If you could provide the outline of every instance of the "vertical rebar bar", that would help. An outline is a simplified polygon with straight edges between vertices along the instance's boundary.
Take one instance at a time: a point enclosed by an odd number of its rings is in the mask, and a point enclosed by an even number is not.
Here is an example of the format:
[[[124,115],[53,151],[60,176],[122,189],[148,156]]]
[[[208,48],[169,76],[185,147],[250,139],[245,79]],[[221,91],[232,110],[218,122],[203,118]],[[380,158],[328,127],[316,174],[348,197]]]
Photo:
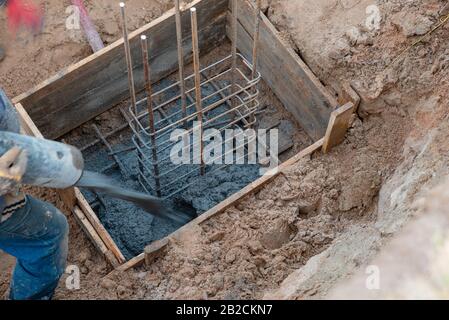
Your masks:
[[[152,155],[154,175],[156,191],[158,197],[161,197],[161,187],[160,182],[158,162],[157,149],[157,142],[154,117],[152,98],[151,75],[150,67],[149,62],[148,47],[147,38],[144,34],[141,37],[141,42],[143,65],[144,73],[145,87],[147,95],[147,106],[148,112],[150,133],[150,137],[152,145]]]
[[[182,114],[183,118],[187,118],[187,106],[186,95],[185,84],[184,61],[184,53],[182,43],[182,22],[181,17],[180,0],[175,0],[175,14],[176,22],[177,44],[178,54],[179,76],[180,80],[181,100]]]
[[[124,41],[125,53],[126,61],[127,65],[128,79],[129,88],[131,99],[131,103],[137,117],[138,115],[137,110],[136,97],[132,65],[132,60],[130,51],[130,47],[127,27],[125,9],[125,3],[121,1],[119,5],[120,7],[121,16],[122,24],[122,29]]]
[[[260,33],[261,7],[261,0],[256,0],[256,5],[254,14],[255,18],[255,24],[253,38],[253,49],[252,53],[253,57],[252,62],[253,63],[252,68],[252,75],[251,79],[254,80],[256,77],[257,73],[258,55],[259,37]],[[250,117],[250,121],[251,123],[255,123],[256,122],[256,118],[254,114],[253,113]],[[256,93],[257,89],[257,86],[253,86],[253,93]]]
[[[232,44],[232,64],[231,69],[232,67],[231,74],[231,94],[234,94],[236,91],[236,84],[237,62],[237,45],[238,23],[238,15],[237,0],[231,0],[232,2],[232,9],[231,7],[232,13],[232,18],[231,16],[232,26],[232,40],[231,38]],[[235,97],[231,99],[233,107],[235,107],[236,99]]]
[[[205,170],[203,158],[203,138],[202,117],[203,119],[202,110],[202,104],[201,81],[200,67],[199,56],[198,33],[197,16],[196,8],[190,8],[191,14],[191,18],[192,40],[193,56],[194,68],[195,80],[196,102],[196,109],[197,109],[200,134],[200,155],[201,171],[201,175],[205,175]]]
[[[253,47],[253,53],[252,51],[253,57],[252,80],[254,80],[256,77],[257,72],[258,52],[259,37],[260,31],[260,22],[261,14],[260,16],[261,8],[261,0],[256,0],[255,17],[255,26],[254,33],[253,38],[254,36]]]

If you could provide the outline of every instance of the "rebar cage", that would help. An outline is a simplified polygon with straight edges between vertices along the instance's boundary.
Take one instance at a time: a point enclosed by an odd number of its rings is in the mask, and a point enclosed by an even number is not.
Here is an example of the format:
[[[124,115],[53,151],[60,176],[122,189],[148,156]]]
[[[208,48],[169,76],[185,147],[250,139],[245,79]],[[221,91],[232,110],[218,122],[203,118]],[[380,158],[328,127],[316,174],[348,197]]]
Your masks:
[[[149,193],[165,198],[169,198],[181,192],[194,183],[194,178],[200,175],[207,175],[213,171],[222,169],[226,165],[202,164],[177,165],[172,163],[169,153],[177,142],[170,139],[172,132],[178,129],[183,129],[186,134],[191,135],[194,130],[194,121],[200,122],[202,132],[207,129],[212,128],[219,130],[223,136],[225,129],[239,129],[252,127],[256,121],[255,113],[259,105],[258,98],[259,93],[257,86],[261,78],[260,73],[253,73],[253,66],[241,55],[237,53],[235,63],[232,55],[218,61],[200,70],[201,82],[201,105],[199,109],[195,100],[196,92],[194,80],[195,74],[190,75],[185,78],[186,108],[182,109],[182,98],[180,81],[171,84],[152,94],[149,107],[147,98],[138,101],[135,108],[131,105],[128,110],[131,117],[128,122],[130,127],[134,133],[132,139],[137,151],[138,165],[138,180],[142,187]],[[200,142],[188,141],[189,149],[193,152]],[[155,113],[161,115],[156,121],[152,120]],[[235,148],[225,151],[234,153]],[[199,114],[203,115],[200,121]]]

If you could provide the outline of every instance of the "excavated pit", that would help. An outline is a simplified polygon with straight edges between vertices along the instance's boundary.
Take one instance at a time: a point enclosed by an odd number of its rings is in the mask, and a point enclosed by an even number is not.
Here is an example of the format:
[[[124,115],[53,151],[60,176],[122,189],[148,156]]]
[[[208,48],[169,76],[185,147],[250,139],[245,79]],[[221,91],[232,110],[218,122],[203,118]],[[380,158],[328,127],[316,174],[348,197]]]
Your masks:
[[[112,135],[107,134],[117,128],[127,123],[122,110],[130,103],[126,101],[113,108],[64,136],[64,141],[82,149],[87,169],[105,174],[111,177],[121,186],[143,192],[147,192],[138,181],[138,168],[137,151],[133,149],[132,130],[128,127]],[[177,230],[181,225],[156,218],[131,203],[82,190],[84,195],[127,260],[141,253],[148,244],[165,237]],[[237,165],[233,164],[215,171],[209,168],[210,173],[203,176],[199,175],[180,183],[188,184],[187,188],[178,194],[168,197],[167,201],[176,203],[179,210],[187,211],[195,217],[202,214],[260,177],[260,166],[256,164]],[[311,140],[286,110],[267,85],[262,80],[259,86],[259,107],[256,113],[257,124],[254,129],[270,129],[277,128],[279,132],[279,160],[284,161],[302,149],[311,144]],[[230,44],[226,42],[201,58],[201,65],[208,65],[227,56],[230,51]],[[155,84],[153,90],[165,87],[177,80],[177,72]],[[94,126],[101,132],[114,152],[119,152],[115,155],[120,165],[115,159],[103,141],[92,145],[92,141],[99,139],[98,133]],[[164,109],[166,116],[176,111],[176,106]],[[193,67],[188,65],[186,74],[191,74]],[[161,113],[155,113],[156,121],[161,120]],[[140,93],[137,98],[145,98],[144,94]],[[173,172],[173,180],[176,176],[180,172]]]
[[[337,279],[344,278],[369,260],[371,250],[376,252],[384,241],[377,240],[377,234],[366,220],[381,224],[386,218],[398,228],[402,219],[408,217],[403,211],[416,215],[416,208],[407,209],[412,205],[415,194],[424,186],[422,170],[426,170],[426,176],[435,176],[435,163],[441,153],[441,141],[435,141],[435,147],[431,149],[429,140],[420,141],[419,129],[428,133],[430,128],[441,122],[440,113],[422,107],[430,89],[437,95],[444,95],[444,61],[445,35],[442,28],[429,42],[433,51],[426,55],[421,46],[415,48],[397,71],[402,76],[397,84],[386,83],[388,101],[394,100],[394,105],[376,104],[375,115],[356,121],[345,146],[325,157],[314,156],[311,164],[301,163],[279,178],[262,193],[236,205],[240,213],[233,208],[201,225],[203,232],[195,241],[205,252],[193,256],[203,264],[198,267],[195,260],[185,267],[184,259],[190,248],[171,248],[166,257],[147,270],[143,268],[120,275],[104,284],[98,281],[110,271],[96,268],[104,263],[100,256],[95,254],[77,225],[72,225],[70,262],[81,265],[84,276],[82,290],[68,291],[62,285],[56,298],[96,299],[189,297],[208,298],[205,292],[211,288],[218,292],[213,298],[234,297],[261,298],[267,289],[278,288],[283,278],[289,295],[276,295],[275,298],[303,299],[309,297],[318,298],[324,295]],[[415,19],[422,19],[418,5],[405,5],[406,1],[384,2],[381,8],[386,21],[386,28],[373,39],[365,32],[348,47],[351,51],[342,62],[333,59],[327,64],[328,56],[341,52],[341,43],[328,40],[344,38],[345,26],[359,25],[368,4],[361,2],[354,8],[328,6],[325,2],[285,2],[281,4],[277,2],[269,6],[270,20],[281,26],[319,77],[327,82],[339,81],[345,78],[368,84],[374,83],[382,88],[390,76],[379,83],[373,80],[379,71],[401,52],[407,39],[401,32],[401,25],[409,27],[411,22],[402,20],[404,13]],[[78,43],[69,44],[57,37],[64,34],[64,25],[56,23],[50,31],[53,36],[43,38],[48,49],[58,55],[47,62],[42,59],[41,48],[30,51],[16,49],[4,66],[5,87],[18,94],[36,83],[36,78],[44,79],[66,65],[85,57],[88,50]],[[318,209],[311,212],[299,210],[299,233],[296,240],[273,252],[261,250],[248,241],[262,238],[256,233],[247,238],[248,226],[254,234],[255,225],[266,231],[273,221],[284,214],[299,201],[283,203],[282,210],[276,210],[278,194],[291,196],[300,197],[299,206],[303,208],[303,198],[322,196],[324,200]],[[380,185],[386,186],[386,193],[390,193],[395,184],[402,186],[399,200],[377,212],[371,210],[371,198],[377,203],[376,195]],[[116,123],[124,123],[116,109],[94,120],[105,133],[114,130]],[[68,140],[80,140],[80,147],[96,138],[89,125],[70,133]],[[99,21],[106,24],[115,19],[111,12],[94,6]],[[251,258],[248,250],[226,253],[238,244],[244,249],[246,244],[257,254]],[[8,286],[9,269],[1,269],[4,279],[0,292],[4,292]],[[415,101],[420,119],[406,117]],[[51,11],[48,17],[57,17],[61,7],[47,6]],[[396,166],[396,157],[403,159],[396,175],[389,179]],[[53,193],[42,192],[40,196],[56,203]],[[409,133],[413,138],[405,148],[408,152],[403,155],[403,143]],[[289,284],[306,280],[295,293]],[[325,249],[332,240],[331,249],[315,259],[310,259]],[[430,8],[440,5],[433,1],[429,5],[424,16],[432,15]],[[328,23],[318,23],[323,15],[334,18]],[[81,130],[86,130],[89,140],[81,141]],[[225,238],[208,245],[209,237],[217,239],[220,235]],[[298,251],[296,260],[284,262],[286,257],[290,258]],[[422,145],[426,152],[416,151],[416,145]],[[112,40],[120,37],[121,32],[118,28]],[[20,64],[16,62],[33,60],[37,63]],[[272,116],[278,116],[279,111],[272,107]],[[365,270],[361,267],[361,276],[364,285]],[[299,277],[285,277],[295,271]],[[430,114],[434,115],[436,122],[429,122]],[[447,103],[447,97],[440,104],[442,109]],[[358,288],[350,287],[351,293],[358,292]],[[432,64],[434,73],[426,73]],[[311,263],[298,273],[309,259]],[[294,12],[308,12],[305,17]],[[249,260],[259,268],[253,270]],[[125,292],[122,285],[133,288]],[[23,66],[18,74],[16,69],[19,64]],[[62,51],[61,43],[66,43],[66,48]],[[343,239],[338,234],[346,230]],[[126,283],[133,278],[132,287]],[[208,258],[210,253],[217,262]],[[136,24],[145,22],[142,17]],[[229,263],[228,258],[238,258]],[[2,255],[2,262],[9,258]],[[307,32],[307,26],[315,26]],[[391,19],[394,27],[389,29]],[[388,238],[393,231],[389,228]],[[121,290],[115,289],[119,283]]]

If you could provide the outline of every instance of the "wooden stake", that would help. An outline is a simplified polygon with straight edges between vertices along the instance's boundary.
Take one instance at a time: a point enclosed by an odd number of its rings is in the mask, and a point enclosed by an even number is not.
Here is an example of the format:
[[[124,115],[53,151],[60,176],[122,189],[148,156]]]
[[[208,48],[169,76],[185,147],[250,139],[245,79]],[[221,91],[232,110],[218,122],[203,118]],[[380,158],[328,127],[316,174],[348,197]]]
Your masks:
[[[195,78],[196,102],[196,107],[198,115],[198,120],[201,132],[200,137],[200,145],[201,175],[205,175],[205,169],[203,159],[203,145],[202,110],[202,104],[201,81],[200,68],[199,55],[198,34],[197,17],[196,8],[190,8],[191,14],[192,38],[193,57]]]
[[[338,145],[344,141],[347,132],[350,125],[350,121],[355,110],[353,102],[349,102],[332,112],[330,118],[327,131],[324,139],[323,146],[323,152],[327,153],[334,147]]]

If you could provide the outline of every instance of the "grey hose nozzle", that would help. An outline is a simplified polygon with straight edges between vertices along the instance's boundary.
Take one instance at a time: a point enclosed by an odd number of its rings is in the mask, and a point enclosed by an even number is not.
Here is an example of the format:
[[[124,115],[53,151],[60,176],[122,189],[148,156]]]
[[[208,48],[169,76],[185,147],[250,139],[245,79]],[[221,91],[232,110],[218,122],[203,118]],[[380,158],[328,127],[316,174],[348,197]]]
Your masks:
[[[84,168],[84,162],[83,157],[80,151],[74,147],[61,143],[49,140],[37,138],[10,132],[0,131],[0,155],[2,155],[14,147],[18,147],[22,150],[26,150],[27,162],[26,168],[20,183],[29,185],[53,188],[62,189],[74,186],[81,176]]]

